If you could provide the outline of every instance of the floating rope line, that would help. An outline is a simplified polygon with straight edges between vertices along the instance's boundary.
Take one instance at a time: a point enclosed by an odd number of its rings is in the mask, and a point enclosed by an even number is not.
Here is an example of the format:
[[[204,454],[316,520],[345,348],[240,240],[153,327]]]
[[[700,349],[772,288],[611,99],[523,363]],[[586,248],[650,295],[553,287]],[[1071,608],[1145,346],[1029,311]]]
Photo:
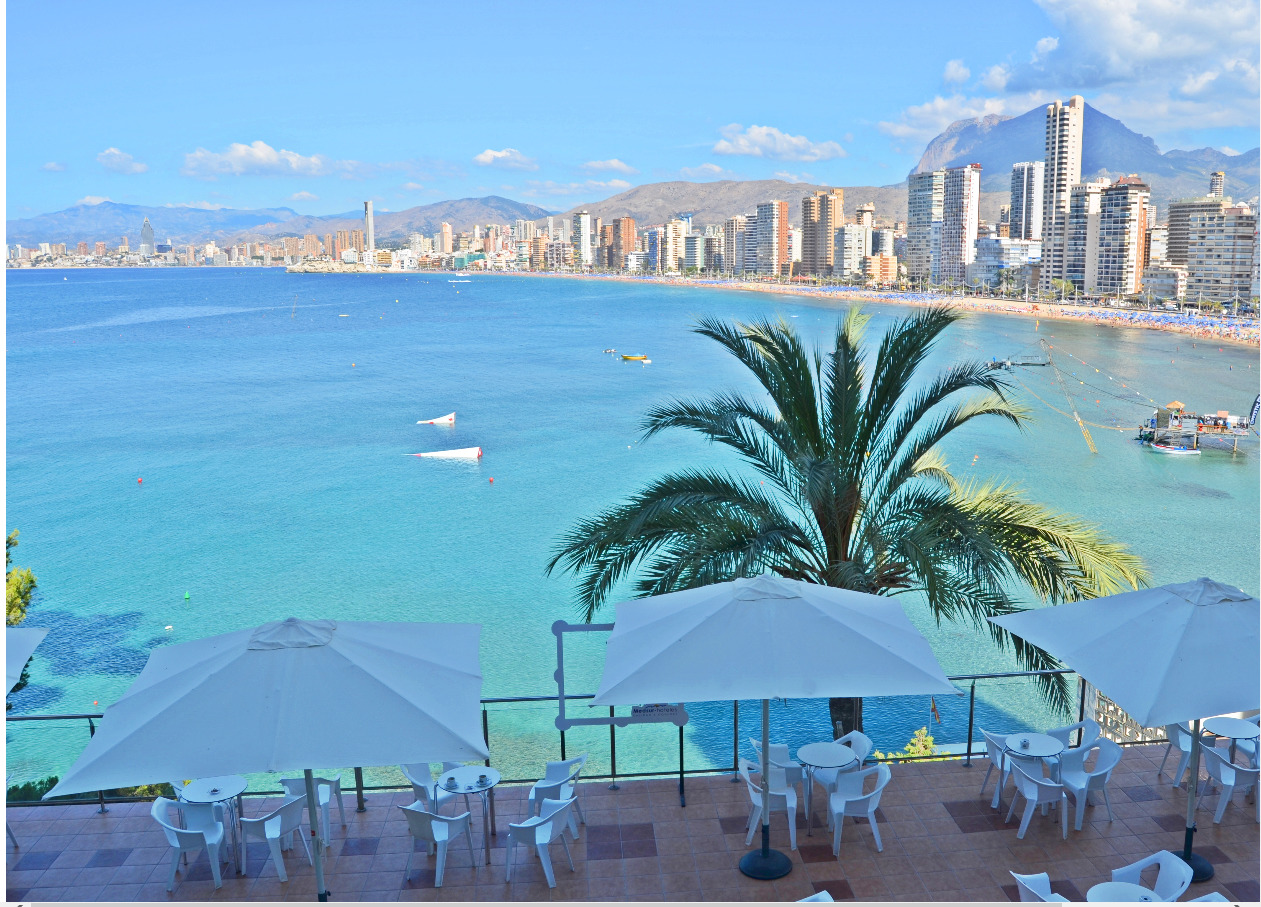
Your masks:
[[[1071,419],[1074,419],[1092,427],[1108,430],[1126,432],[1134,430],[1126,427],[1112,426],[1096,423],[1082,419],[1078,416],[1064,410],[1058,408],[1041,397],[1017,377],[1016,380],[1029,394],[1055,412]]]

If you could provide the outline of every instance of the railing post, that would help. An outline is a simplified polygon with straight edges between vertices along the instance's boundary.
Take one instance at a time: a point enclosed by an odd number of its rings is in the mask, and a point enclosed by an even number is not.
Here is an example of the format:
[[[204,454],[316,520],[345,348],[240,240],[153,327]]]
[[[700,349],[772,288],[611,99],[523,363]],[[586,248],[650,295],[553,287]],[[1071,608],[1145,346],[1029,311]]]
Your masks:
[[[733,700],[733,744],[732,783],[739,783],[739,773],[739,700]]]
[[[560,730],[560,761],[564,761],[567,759],[566,750],[566,735],[564,730]]]
[[[98,812],[103,814],[109,811],[106,805],[103,790],[98,790],[98,797],[99,807]],[[93,720],[90,718],[88,719],[89,725],[90,738],[95,736],[95,726]]]
[[[967,739],[967,746],[965,762],[965,767],[970,768],[971,762],[974,720],[975,694],[976,680],[971,681],[969,701],[969,709]]]
[[[616,725],[611,722],[609,726],[610,736],[611,770],[612,779],[608,789],[612,790],[620,790],[618,783],[617,785],[616,748]],[[609,710],[610,718],[614,717],[615,711],[614,707],[610,705]]]
[[[1078,722],[1084,722],[1086,686],[1086,679],[1082,675],[1079,679],[1079,711]],[[1084,735],[1084,729],[1079,728],[1078,733],[1077,746],[1080,746]]]
[[[494,790],[493,786],[488,793],[489,818],[490,832],[491,836],[497,836],[496,813]],[[488,712],[483,702],[482,709],[482,725],[484,741],[487,748],[488,755],[484,762],[485,766],[489,767],[491,761],[489,755],[489,733]]]
[[[356,812],[366,812],[366,806],[364,792],[364,784],[362,767],[355,767],[354,771],[356,790],[357,805]]]
[[[681,807],[686,807],[684,784],[684,775],[685,771],[684,764],[684,730],[683,726],[679,726],[678,730],[679,740],[679,789],[680,803]]]

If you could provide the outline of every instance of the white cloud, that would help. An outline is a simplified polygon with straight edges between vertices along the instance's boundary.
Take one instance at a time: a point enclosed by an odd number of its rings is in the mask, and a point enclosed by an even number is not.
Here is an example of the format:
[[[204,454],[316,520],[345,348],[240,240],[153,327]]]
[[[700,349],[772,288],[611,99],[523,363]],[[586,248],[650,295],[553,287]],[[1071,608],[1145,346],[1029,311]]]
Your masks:
[[[1031,59],[1034,61],[1044,58],[1059,47],[1059,39],[1053,36],[1049,36],[1038,40],[1035,45],[1035,48]]]
[[[695,167],[687,167],[679,169],[680,175],[688,179],[702,179],[713,178],[722,175],[731,175],[730,172],[711,162],[707,162]]]
[[[54,172],[62,172],[66,170],[66,166],[63,164],[55,161],[51,161],[42,165],[41,169],[45,171]]]
[[[955,59],[947,62],[942,79],[949,84],[959,84],[967,81],[970,77],[971,73],[969,68],[959,59]]]
[[[423,184],[412,181],[403,184],[402,188],[409,191],[418,191],[424,189]]]
[[[115,147],[110,147],[97,155],[97,159],[106,169],[116,173],[132,175],[148,171],[148,165],[135,160],[131,154],[126,153]]]
[[[76,205],[93,206],[112,201],[109,197],[89,195],[82,198],[76,202]]]
[[[166,203],[162,207],[173,208],[184,208],[206,210],[220,210],[228,207],[228,205],[220,203],[213,203],[204,200],[199,201],[180,203]]]
[[[956,94],[949,97],[936,96],[931,101],[909,107],[901,113],[899,120],[880,122],[877,127],[886,134],[904,141],[926,143],[939,134],[954,121],[993,115],[1011,115],[1023,113],[1042,102],[1043,98],[1038,96],[1022,95],[1003,98],[977,98]]]
[[[311,201],[318,200],[318,196],[308,191],[303,190],[303,191],[296,192],[289,197],[290,200],[295,201]]]
[[[507,148],[497,151],[489,148],[473,157],[474,162],[482,166],[492,166],[505,169],[526,170],[538,170],[538,165],[536,161],[527,157],[518,150],[513,148]]]
[[[1006,87],[1008,81],[1011,75],[1011,69],[1005,64],[996,64],[989,69],[981,79],[981,83],[984,88],[994,92],[1002,92]]]
[[[720,130],[724,138],[716,143],[712,149],[714,153],[726,155],[743,155],[756,157],[810,162],[847,156],[845,150],[836,142],[813,142],[803,136],[795,136],[785,133],[774,127],[753,125],[745,129],[739,124],[732,124]]]
[[[1201,73],[1189,76],[1184,80],[1180,89],[1181,93],[1186,96],[1193,96],[1202,94],[1218,77],[1219,73],[1212,70],[1208,70]]]
[[[1231,156],[1238,156],[1241,152],[1230,147],[1225,145],[1221,145],[1219,149],[1224,154]]]
[[[593,171],[612,171],[622,173],[628,175],[634,175],[640,172],[617,158],[601,161],[590,161],[582,165],[582,168]]]
[[[619,193],[631,187],[629,182],[619,179],[613,179],[608,181],[590,180],[580,182],[560,183],[549,180],[544,181],[528,180],[525,188],[520,191],[523,196],[534,198],[545,198],[602,192]]]
[[[800,183],[808,182],[813,180],[813,175],[806,173],[797,174],[782,170],[773,172],[774,178],[789,182]]]
[[[223,152],[213,152],[200,147],[185,156],[185,162],[181,172],[185,175],[205,179],[214,179],[221,175],[280,175],[323,176],[336,169],[347,170],[358,166],[355,161],[334,161],[320,155],[305,156],[297,152],[275,148],[260,140],[250,144],[232,143]]]

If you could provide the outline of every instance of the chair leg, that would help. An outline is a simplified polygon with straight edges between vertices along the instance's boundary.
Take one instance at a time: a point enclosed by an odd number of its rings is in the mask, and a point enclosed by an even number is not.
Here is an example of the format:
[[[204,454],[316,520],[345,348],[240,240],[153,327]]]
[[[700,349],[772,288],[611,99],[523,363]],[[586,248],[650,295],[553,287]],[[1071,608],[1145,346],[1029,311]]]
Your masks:
[[[1015,812],[1017,801],[1017,797],[1013,795],[1008,813],[1005,818],[1005,823],[1009,823],[1011,820]]]
[[[435,871],[435,888],[440,888],[442,885],[448,846],[448,840],[437,842],[437,853]]]
[[[573,863],[572,856],[567,843],[564,838],[563,833],[560,837],[564,850],[572,872],[576,871]]]
[[[1223,783],[1214,817],[1214,824],[1219,824],[1224,814],[1225,808],[1228,804],[1234,791],[1234,785],[1227,786]]]
[[[208,844],[206,849],[209,859],[215,889],[222,888],[222,881],[219,854],[219,848],[218,844]]]
[[[183,854],[182,849],[175,848],[173,854],[170,876],[167,887],[168,892],[173,891],[180,859]]]
[[[988,783],[991,773],[994,767],[993,761],[989,763],[989,764],[980,789],[980,793],[983,793],[985,788]]]
[[[1067,840],[1068,822],[1068,811],[1067,796],[1062,792],[1060,801],[1057,805],[1060,811],[1062,828],[1062,838]],[[1088,795],[1083,795],[1082,803],[1083,807],[1088,797]],[[1079,828],[1080,826],[1080,818],[1079,820]]]
[[[279,878],[283,882],[287,882],[287,873],[280,844],[280,835],[275,838],[268,838],[267,841]]]
[[[405,882],[410,882],[410,869],[415,850],[415,839],[413,838],[413,844],[409,850],[408,857],[405,868]]]
[[[479,866],[471,841],[471,831],[466,828],[464,833],[470,856],[471,864],[476,872],[478,870]]]
[[[1037,805],[1035,801],[1030,798],[1027,802],[1017,836],[1018,839],[1023,839],[1030,823],[1032,817],[1037,810]]]
[[[1167,746],[1159,768],[1157,774],[1158,778],[1162,774],[1167,760],[1170,753],[1173,748],[1173,744],[1171,743],[1167,745]]]
[[[247,840],[243,832],[239,842],[239,875],[247,875],[248,867],[247,858],[248,854],[247,849]]]
[[[1088,801],[1088,792],[1084,791],[1074,796],[1075,802],[1075,823],[1074,827],[1076,831],[1081,831],[1084,818],[1085,809]]]
[[[1187,771],[1189,766],[1191,753],[1188,751],[1182,753],[1179,761],[1176,773],[1171,784],[1175,787],[1180,787],[1183,776]],[[1198,779],[1192,779],[1191,784],[1198,783]]]
[[[784,809],[788,823],[790,842],[790,849],[795,851],[797,849],[796,834],[797,801],[793,801],[793,810]]]
[[[1103,789],[1103,794],[1108,815],[1109,822],[1113,822],[1113,816],[1110,803],[1110,798],[1106,785]]]
[[[872,829],[873,837],[876,843],[878,852],[882,852],[883,848],[876,817],[873,810],[868,817]]]
[[[11,842],[15,850],[20,849],[20,845],[7,821],[6,823],[6,833],[8,838]]]
[[[834,827],[833,842],[833,854],[839,858],[839,849],[843,828],[843,823],[844,813],[832,813]]]
[[[344,805],[342,797],[342,792],[339,787],[336,793],[341,825],[345,827],[347,824],[344,811]]]
[[[547,844],[538,844],[536,847],[544,872],[547,883],[550,888],[555,888],[556,884]]]
[[[511,882],[514,857],[515,841],[510,835],[506,844],[505,861],[506,866],[505,881]]]
[[[584,825],[587,824],[581,806],[580,801],[577,797],[576,798],[576,792],[574,796],[575,800],[573,810],[577,813],[580,823]]]
[[[751,844],[760,822],[763,808],[759,805],[754,807],[750,816],[748,834],[746,840],[746,846]]]

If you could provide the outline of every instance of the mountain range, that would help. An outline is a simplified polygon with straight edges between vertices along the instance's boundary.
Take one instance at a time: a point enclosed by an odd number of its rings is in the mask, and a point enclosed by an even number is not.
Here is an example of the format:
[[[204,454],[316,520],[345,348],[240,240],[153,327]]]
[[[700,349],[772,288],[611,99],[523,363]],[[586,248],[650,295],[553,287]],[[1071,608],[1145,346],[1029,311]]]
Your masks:
[[[1225,194],[1243,202],[1258,197],[1260,148],[1233,156],[1209,147],[1191,151],[1173,150],[1162,154],[1153,139],[1128,129],[1122,122],[1086,104],[1083,123],[1082,180],[1115,177],[1136,173],[1149,184],[1161,219],[1167,211],[1169,200],[1207,194],[1210,172],[1221,170],[1226,174]],[[992,116],[956,121],[930,142],[912,174],[977,162],[982,165],[982,191],[1009,191],[1012,165],[1017,162],[1043,160],[1045,144],[1045,107],[1041,106],[1016,117]]]
[[[300,215],[288,208],[242,209],[128,205],[107,201],[7,222],[7,243],[29,245],[45,242],[107,241],[113,248],[125,234],[134,249],[138,244],[141,223],[148,216],[158,242],[184,243],[249,241],[362,228],[362,211],[319,216]],[[1149,184],[1161,219],[1166,215],[1170,199],[1206,194],[1211,171],[1226,172],[1226,194],[1245,202],[1258,197],[1260,148],[1233,155],[1210,148],[1161,152],[1152,139],[1130,130],[1122,122],[1086,105],[1083,129],[1082,179],[1138,174]],[[695,225],[718,223],[733,215],[751,213],[759,202],[778,198],[790,202],[790,221],[800,223],[800,198],[824,186],[776,180],[704,182],[671,181],[637,186],[603,200],[594,200],[561,213],[585,210],[606,221],[623,216],[634,217],[639,225],[660,223],[681,214],[691,214]],[[982,165],[981,219],[993,223],[1008,200],[1011,167],[1015,162],[1044,159],[1045,108],[1040,106],[1016,117],[992,116],[956,121],[929,143],[913,173],[976,162]],[[432,235],[446,221],[456,232],[470,230],[475,224],[508,223],[521,219],[538,221],[552,213],[538,206],[496,196],[442,201],[397,212],[375,212],[375,236],[384,243],[401,240],[414,231]],[[907,219],[906,182],[894,186],[844,186],[847,216],[865,201],[874,203],[878,225]]]

